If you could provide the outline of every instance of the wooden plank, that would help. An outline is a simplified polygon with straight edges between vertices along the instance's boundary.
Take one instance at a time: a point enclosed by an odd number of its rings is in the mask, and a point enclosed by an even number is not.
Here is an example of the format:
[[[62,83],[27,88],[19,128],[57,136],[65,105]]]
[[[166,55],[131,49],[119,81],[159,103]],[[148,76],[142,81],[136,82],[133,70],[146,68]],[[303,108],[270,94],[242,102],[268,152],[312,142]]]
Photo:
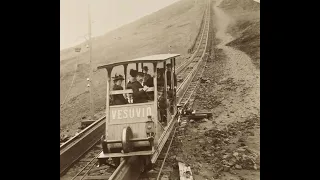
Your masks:
[[[187,116],[189,120],[190,119],[200,119],[207,118],[207,115],[205,114],[192,114],[194,115],[189,115]]]
[[[83,125],[87,126],[91,124],[97,120],[81,120],[81,125]]]
[[[190,166],[186,166],[184,163],[178,162],[179,168],[180,180],[193,180],[193,178]]]
[[[198,111],[197,109],[196,114],[205,114],[209,117],[212,117],[212,112],[208,111],[204,111],[202,110]]]
[[[153,153],[153,151],[149,150],[151,151],[141,151],[126,153],[111,153],[103,154],[105,153],[101,152],[98,158],[99,159],[107,158],[112,157],[124,157],[133,156],[137,156],[142,155],[140,156],[148,155],[152,155]]]
[[[86,177],[80,176],[75,179],[78,180],[82,180],[80,179],[85,180],[108,180],[110,176],[109,174],[109,176],[105,175],[106,176],[84,176]]]
[[[110,95],[123,94],[133,93],[132,89],[127,89],[125,90],[118,90],[110,91]],[[146,92],[153,92],[154,91],[154,87],[149,87]],[[141,90],[144,88],[139,88],[139,90]]]
[[[120,90],[110,91],[110,95],[122,94],[133,93],[132,89],[127,89],[125,90]]]

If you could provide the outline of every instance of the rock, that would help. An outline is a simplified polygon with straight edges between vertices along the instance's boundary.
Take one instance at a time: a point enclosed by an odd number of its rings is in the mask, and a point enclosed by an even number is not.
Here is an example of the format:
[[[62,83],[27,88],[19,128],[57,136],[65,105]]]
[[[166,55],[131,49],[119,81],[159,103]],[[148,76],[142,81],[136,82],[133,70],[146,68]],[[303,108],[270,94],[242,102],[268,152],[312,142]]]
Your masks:
[[[229,161],[229,165],[231,166],[235,165],[237,161],[236,158],[232,157]]]
[[[226,155],[225,155],[221,158],[226,159],[230,157],[230,155],[228,154]]]
[[[234,152],[233,155],[234,157],[238,157],[239,153],[238,152]]]
[[[230,170],[230,166],[226,165],[223,165],[223,171],[228,172]]]
[[[236,164],[235,167],[235,168],[239,170],[242,169],[241,165]]]
[[[101,170],[99,171],[101,174],[105,173],[106,170]]]
[[[192,118],[190,121],[190,123],[194,123],[195,122]]]

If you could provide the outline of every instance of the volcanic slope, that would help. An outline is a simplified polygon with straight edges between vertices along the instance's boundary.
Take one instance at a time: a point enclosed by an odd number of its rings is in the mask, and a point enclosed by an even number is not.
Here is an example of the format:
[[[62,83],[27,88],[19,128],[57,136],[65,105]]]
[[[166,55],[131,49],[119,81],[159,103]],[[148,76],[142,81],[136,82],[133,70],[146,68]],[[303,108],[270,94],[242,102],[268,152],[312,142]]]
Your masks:
[[[260,44],[258,40],[260,39],[259,30],[255,24],[259,24],[259,4],[252,0],[228,0],[222,1],[213,2],[215,35],[215,43],[214,52],[207,62],[207,66],[203,76],[204,81],[199,86],[196,93],[196,98],[192,108],[198,111],[204,110],[212,112],[213,117],[201,120],[191,120],[183,127],[179,128],[177,136],[172,145],[171,151],[168,157],[168,164],[177,167],[177,161],[181,161],[190,165],[195,179],[200,180],[213,179],[230,180],[228,179],[241,180],[256,180],[260,179],[260,70],[256,64],[260,61],[259,54]],[[255,47],[250,51],[243,49],[244,45]],[[243,26],[243,22],[247,22],[247,26]],[[246,36],[255,36],[255,38],[249,38]],[[251,26],[257,28],[247,28]]]

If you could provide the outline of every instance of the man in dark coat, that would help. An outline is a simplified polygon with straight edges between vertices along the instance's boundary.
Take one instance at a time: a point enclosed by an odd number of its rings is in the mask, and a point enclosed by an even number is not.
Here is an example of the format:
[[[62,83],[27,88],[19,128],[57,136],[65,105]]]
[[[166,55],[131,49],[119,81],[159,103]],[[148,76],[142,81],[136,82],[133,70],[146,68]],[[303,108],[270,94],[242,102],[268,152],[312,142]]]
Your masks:
[[[177,78],[175,73],[174,76],[174,87],[172,91],[171,84],[171,78],[172,66],[171,64],[167,64],[167,80],[168,94],[168,98],[170,102],[170,112],[173,113],[173,97],[175,96],[175,92],[177,84]]]
[[[121,86],[122,82],[124,79],[122,75],[117,76],[117,75],[116,73],[114,78],[113,76],[113,79],[114,83],[113,90],[123,90],[123,87]],[[127,100],[124,98],[123,94],[114,94],[116,95],[112,95],[113,99],[113,103],[114,105],[118,105],[127,104]]]
[[[144,85],[145,85],[149,87],[153,87],[153,79],[149,73],[148,75],[148,68],[149,67],[145,66],[143,68],[144,80],[143,78]]]
[[[164,69],[162,68],[158,68],[157,71],[157,86],[162,87],[164,87]]]
[[[167,64],[166,67],[167,65],[167,86],[170,87],[171,87],[171,74],[172,68],[171,64]],[[174,87],[178,86],[177,85],[177,78],[175,74],[174,79]]]
[[[133,103],[140,103],[147,102],[148,98],[148,96],[146,92],[148,88],[147,86],[142,86],[144,76],[142,72],[139,72],[138,71],[136,79],[138,80],[131,83],[131,87],[133,91]],[[142,90],[138,90],[141,88],[143,88]]]
[[[167,121],[166,119],[167,101],[164,97],[163,90],[162,88],[162,92],[159,88],[158,95],[158,106],[160,114],[160,122],[164,123],[164,125],[165,125]]]
[[[136,78],[138,71],[133,69],[130,69],[130,74],[131,78],[130,76],[127,86],[127,89],[132,89],[132,83],[136,81]],[[133,103],[133,99],[132,94],[127,94],[128,101],[129,103]]]

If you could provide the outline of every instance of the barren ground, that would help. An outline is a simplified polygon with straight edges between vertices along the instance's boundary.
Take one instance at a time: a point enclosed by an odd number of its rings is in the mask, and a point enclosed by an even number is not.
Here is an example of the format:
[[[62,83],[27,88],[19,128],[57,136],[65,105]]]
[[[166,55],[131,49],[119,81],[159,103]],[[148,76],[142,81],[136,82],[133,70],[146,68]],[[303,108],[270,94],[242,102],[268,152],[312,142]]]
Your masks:
[[[219,0],[214,6],[214,18],[216,31],[215,38],[215,46],[214,53],[207,63],[207,68],[204,74],[204,78],[209,78],[210,82],[201,83],[197,93],[197,97],[193,105],[193,109],[200,110],[207,110],[213,112],[213,117],[199,122],[191,120],[185,127],[180,129],[172,147],[167,164],[172,164],[173,168],[177,168],[177,161],[181,161],[190,165],[196,180],[211,179],[255,180],[260,179],[260,71],[257,65],[260,60],[258,55],[261,43],[257,44],[260,38],[260,34],[258,26],[259,12],[256,2],[244,0],[233,1],[227,0],[220,5],[223,7],[217,7],[222,0]],[[255,38],[248,38],[249,33],[256,34]],[[244,46],[255,47],[250,51]],[[247,26],[243,26],[243,22],[247,22]],[[240,7],[245,5],[246,9]],[[251,26],[257,28],[247,28]]]
[[[103,36],[96,38],[93,42],[93,67],[112,61],[118,61],[160,53],[169,53],[169,45],[171,45],[171,52],[178,53],[182,55],[177,61],[178,64],[188,56],[187,51],[191,46],[198,32],[205,6],[206,1],[202,0],[195,1],[193,0],[182,0],[130,24],[124,26]],[[60,102],[63,103],[71,83],[76,69],[75,79],[69,97],[61,108],[60,113],[60,135],[73,136],[78,130],[80,119],[88,119],[89,109],[89,94],[86,87],[87,83],[86,79],[89,73],[88,54],[84,44],[82,46],[83,51],[79,56],[78,63],[72,48],[61,51],[60,60]],[[106,81],[106,75],[105,70],[94,71],[93,81],[94,93],[94,109],[97,114],[96,117],[100,117],[104,112],[105,105]]]

